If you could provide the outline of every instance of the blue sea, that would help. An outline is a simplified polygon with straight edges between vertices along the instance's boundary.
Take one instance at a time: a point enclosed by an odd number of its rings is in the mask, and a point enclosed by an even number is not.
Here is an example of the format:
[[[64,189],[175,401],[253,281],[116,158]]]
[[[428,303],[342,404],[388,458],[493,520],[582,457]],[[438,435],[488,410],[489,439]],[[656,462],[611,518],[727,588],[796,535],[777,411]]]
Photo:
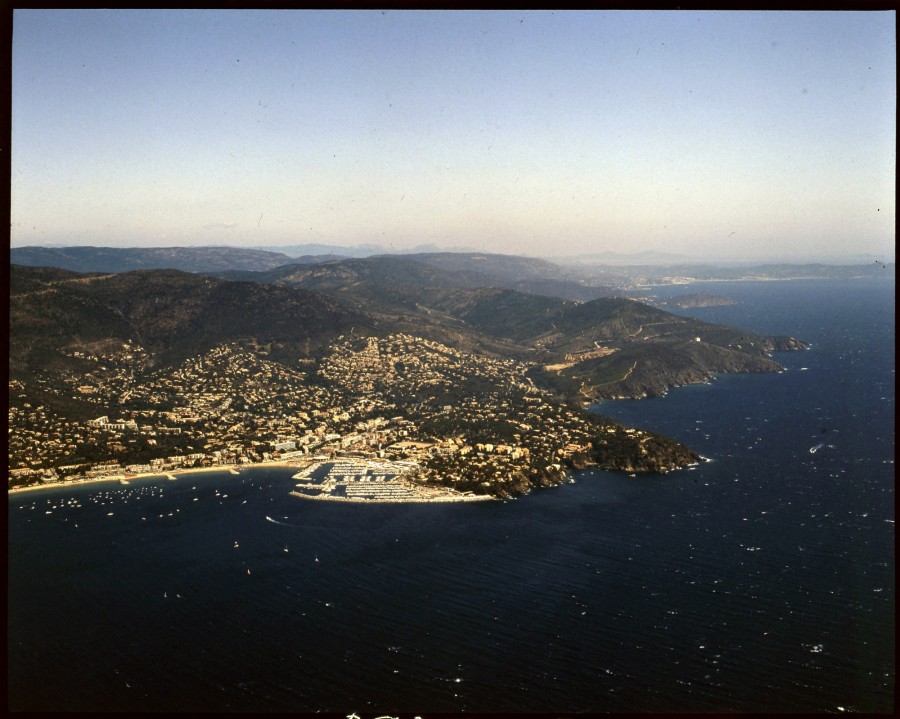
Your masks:
[[[894,435],[894,281],[728,282],[657,289],[657,293],[715,292],[740,301],[732,306],[684,311],[685,315],[765,333],[791,335],[812,343],[810,351],[775,354],[785,373],[722,376],[709,384],[674,389],[663,399],[605,402],[594,410],[681,440],[711,460],[695,468],[654,477],[585,470],[571,483],[512,501],[452,504],[351,505],[304,501],[289,496],[292,470],[273,468],[143,480],[16,493],[9,498],[8,646],[10,710],[286,711],[373,714],[472,712],[888,712],[893,709],[895,674]]]

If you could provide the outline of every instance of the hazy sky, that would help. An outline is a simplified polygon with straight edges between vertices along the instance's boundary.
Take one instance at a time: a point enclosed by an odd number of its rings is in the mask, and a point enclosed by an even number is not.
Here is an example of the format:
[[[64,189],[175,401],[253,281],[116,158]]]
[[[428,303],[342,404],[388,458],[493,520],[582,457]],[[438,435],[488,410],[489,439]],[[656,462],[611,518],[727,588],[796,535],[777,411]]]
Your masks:
[[[896,43],[894,12],[306,11],[159,11],[17,10],[14,14],[12,113],[12,244],[179,245],[378,244],[399,249],[425,243],[543,256],[651,250],[730,259],[870,253],[884,259],[894,255]]]

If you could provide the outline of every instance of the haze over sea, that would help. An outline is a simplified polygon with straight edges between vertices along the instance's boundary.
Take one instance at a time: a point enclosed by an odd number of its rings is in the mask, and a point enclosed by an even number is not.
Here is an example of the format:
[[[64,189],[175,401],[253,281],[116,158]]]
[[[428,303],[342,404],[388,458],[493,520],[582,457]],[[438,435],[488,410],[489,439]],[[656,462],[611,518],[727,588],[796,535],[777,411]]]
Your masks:
[[[678,438],[713,461],[662,477],[584,471],[572,483],[507,502],[371,505],[306,502],[289,496],[292,470],[264,468],[117,484],[95,484],[14,494],[9,496],[9,707],[13,710],[259,710],[353,712],[741,711],[748,712],[892,711],[895,670],[894,478],[894,279],[879,281],[805,281],[712,283],[655,289],[660,295],[704,291],[732,296],[737,305],[684,311],[694,317],[763,333],[792,335],[812,343],[810,351],[776,354],[786,373],[721,377],[710,384],[674,389],[664,399],[605,402],[596,411]]]

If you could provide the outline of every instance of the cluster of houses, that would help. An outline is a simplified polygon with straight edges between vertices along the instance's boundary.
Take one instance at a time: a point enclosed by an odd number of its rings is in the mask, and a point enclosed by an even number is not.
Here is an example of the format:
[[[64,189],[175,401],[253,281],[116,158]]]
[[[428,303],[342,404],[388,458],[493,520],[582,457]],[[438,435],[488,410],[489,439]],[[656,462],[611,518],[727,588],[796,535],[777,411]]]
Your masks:
[[[106,374],[104,383],[73,377],[69,391],[107,411],[88,420],[73,421],[28,403],[10,403],[10,478],[20,482],[30,477],[50,481],[73,474],[88,477],[119,472],[155,472],[186,468],[341,456],[415,461],[422,466],[422,481],[453,485],[456,481],[485,485],[502,481],[516,471],[551,466],[588,447],[598,429],[582,416],[555,402],[527,378],[525,364],[464,353],[423,338],[398,333],[384,338],[340,338],[317,366],[303,360],[294,367],[269,359],[252,346],[228,343],[174,367],[139,376],[124,357],[140,358],[139,347],[125,346],[115,358],[93,358]],[[78,449],[87,443],[104,451],[107,457],[87,459]],[[10,382],[10,397],[26,389]],[[95,393],[78,393],[78,386],[94,386]],[[479,380],[478,391],[471,389],[472,380]]]

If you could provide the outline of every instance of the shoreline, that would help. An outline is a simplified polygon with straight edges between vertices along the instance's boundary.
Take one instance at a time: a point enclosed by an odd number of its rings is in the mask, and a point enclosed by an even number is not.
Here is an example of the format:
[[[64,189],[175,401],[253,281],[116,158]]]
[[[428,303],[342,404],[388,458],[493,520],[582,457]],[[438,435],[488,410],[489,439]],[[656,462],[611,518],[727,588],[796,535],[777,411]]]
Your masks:
[[[174,482],[182,476],[215,472],[228,473],[234,476],[241,475],[240,469],[254,469],[262,467],[288,468],[302,470],[316,463],[316,459],[249,463],[238,465],[230,464],[211,467],[201,467],[134,474],[119,474],[100,477],[49,483],[44,483],[11,488],[7,490],[8,496],[12,494],[108,482],[116,482],[121,484],[148,479],[167,479]],[[502,498],[491,495],[452,495],[432,497],[416,497],[408,499],[370,499],[327,496],[315,496],[292,491],[288,494],[299,498],[317,501],[327,501],[361,503],[437,503],[497,500]],[[550,486],[557,486],[574,481],[571,474],[573,470],[600,469],[599,465],[592,464],[584,467],[573,468],[566,472],[560,481]],[[681,469],[691,468],[714,460],[701,456],[700,461],[686,465],[665,470],[662,474]],[[608,471],[626,471],[624,470],[604,470]],[[601,404],[595,401],[592,405]]]
[[[135,474],[131,475],[119,474],[100,477],[38,484],[9,488],[8,494],[41,490],[106,482],[130,482],[154,478],[165,479],[170,475],[176,479],[183,475],[217,472],[229,473],[236,476],[242,468],[273,467],[299,467],[301,463],[291,462],[261,462],[238,465],[222,465],[211,467],[201,467],[171,470],[163,470],[156,472]]]
[[[238,465],[224,465],[174,470],[164,470],[157,472],[128,475],[120,474],[101,477],[16,487],[8,489],[8,495],[19,493],[108,482],[129,482],[150,479],[160,479],[173,478],[176,482],[179,477],[188,475],[215,472],[228,473],[236,476],[240,474],[240,470],[246,468],[273,467],[300,469],[310,465],[311,461],[263,462]],[[442,503],[483,501],[496,500],[497,498],[489,495],[418,497],[406,499],[393,499],[385,500],[323,496],[313,496],[294,491],[290,491],[289,495],[300,498],[316,501],[387,504],[392,503]]]

